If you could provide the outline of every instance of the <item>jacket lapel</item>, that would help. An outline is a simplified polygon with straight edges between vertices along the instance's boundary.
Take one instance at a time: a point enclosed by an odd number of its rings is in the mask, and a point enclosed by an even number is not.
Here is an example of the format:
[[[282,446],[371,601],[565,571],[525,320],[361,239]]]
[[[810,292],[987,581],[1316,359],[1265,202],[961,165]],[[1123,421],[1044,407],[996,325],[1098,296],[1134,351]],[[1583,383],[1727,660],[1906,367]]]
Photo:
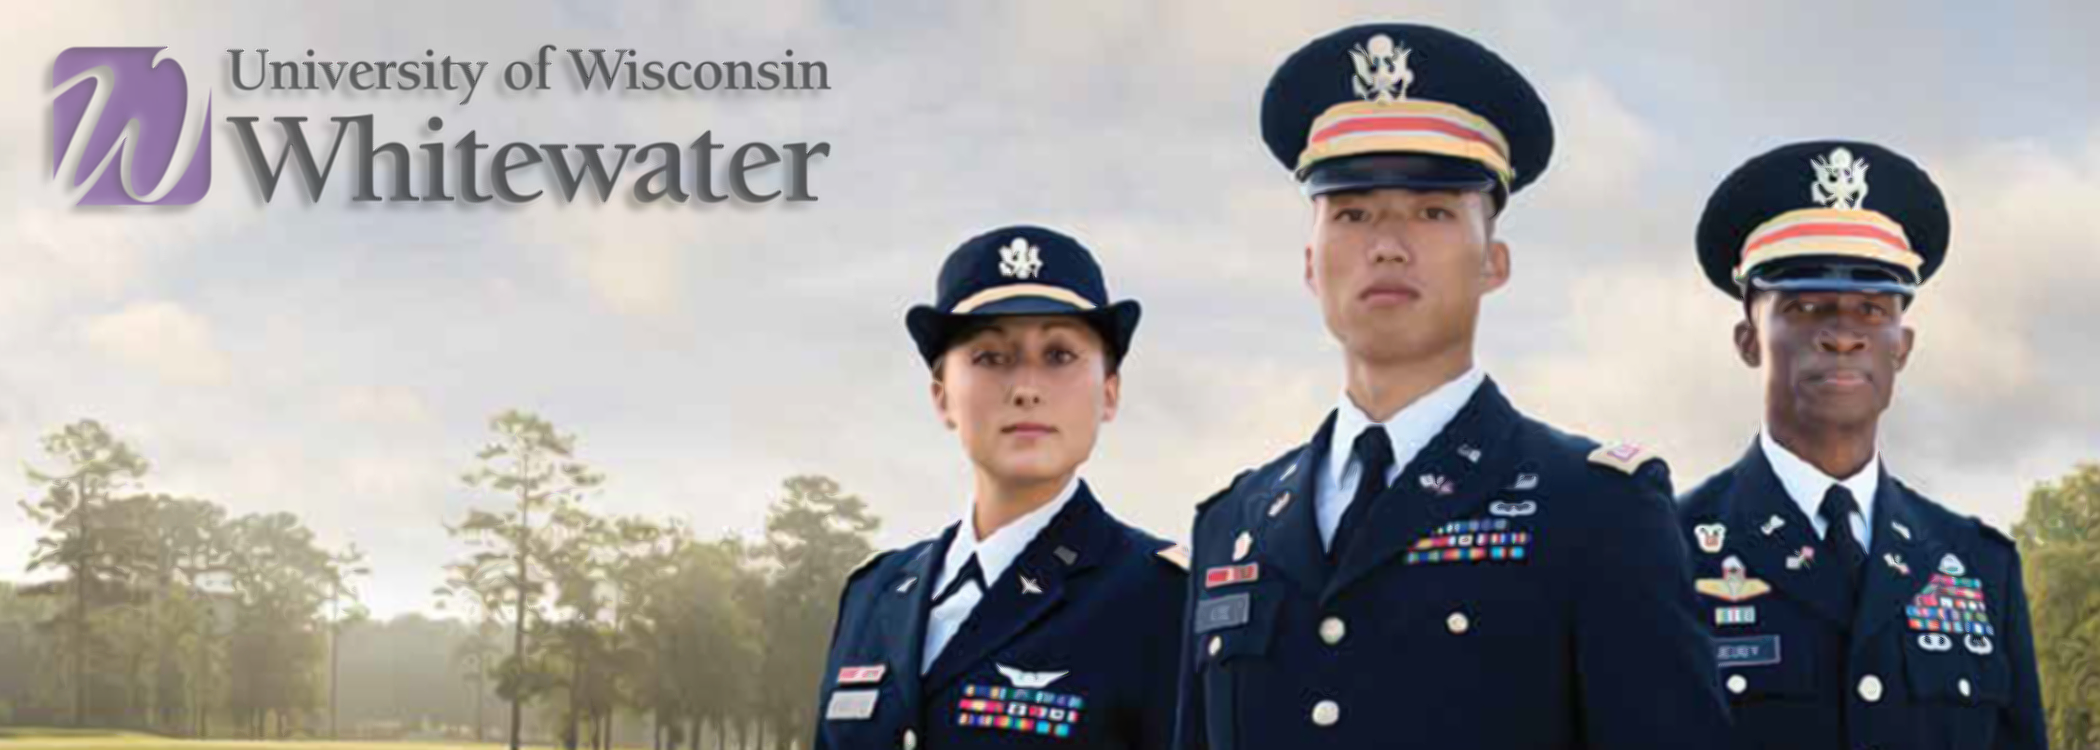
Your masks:
[[[1004,573],[996,580],[928,670],[922,685],[926,694],[936,694],[1059,607],[1069,594],[1071,581],[1093,569],[1108,552],[1114,537],[1110,520],[1083,482],[1075,495]]]
[[[1454,419],[1412,459],[1365,517],[1359,540],[1355,538],[1321,596],[1323,604],[1331,601],[1349,586],[1373,573],[1442,523],[1478,511],[1501,487],[1493,480],[1508,473],[1516,457],[1504,448],[1519,419],[1492,379],[1484,381]]]
[[[1323,544],[1318,531],[1316,493],[1317,479],[1326,469],[1326,449],[1336,418],[1330,413],[1309,444],[1300,449],[1296,461],[1273,487],[1250,493],[1246,501],[1252,504],[1243,513],[1250,527],[1257,523],[1267,523],[1267,530],[1260,536],[1261,548],[1256,556],[1308,592],[1319,592],[1326,583],[1329,573]]]
[[[932,588],[938,577],[938,562],[943,559],[959,527],[951,525],[936,544],[928,545],[884,584],[885,588],[878,592],[874,614],[882,653],[889,656],[888,671],[899,687],[899,695],[906,697],[916,711],[926,624]]]
[[[1893,478],[1884,464],[1874,500],[1874,528],[1872,550],[1863,573],[1864,585],[1859,605],[1852,643],[1855,652],[1880,630],[1893,622],[1903,620],[1906,603],[1925,586],[1946,550],[1926,526],[1917,522],[1908,493]]]
[[[1750,541],[1738,547],[1751,577],[1766,579],[1779,594],[1799,601],[1816,614],[1843,628],[1851,622],[1853,603],[1846,601],[1840,579],[1826,573],[1829,566],[1813,560],[1804,564],[1788,565],[1789,558],[1798,557],[1804,549],[1821,550],[1813,525],[1779,481],[1760,445],[1754,442],[1736,466],[1736,481],[1730,490],[1731,533],[1747,535]]]

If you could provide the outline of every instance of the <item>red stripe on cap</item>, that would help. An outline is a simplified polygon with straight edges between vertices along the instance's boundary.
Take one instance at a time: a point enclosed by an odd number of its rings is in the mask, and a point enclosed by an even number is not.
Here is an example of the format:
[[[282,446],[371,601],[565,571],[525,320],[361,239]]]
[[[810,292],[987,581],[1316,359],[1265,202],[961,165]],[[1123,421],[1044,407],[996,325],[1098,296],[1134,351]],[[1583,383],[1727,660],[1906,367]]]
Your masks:
[[[1804,237],[1846,237],[1878,240],[1898,249],[1908,252],[1912,249],[1903,237],[1874,226],[1842,223],[1805,223],[1781,230],[1760,238],[1746,246],[1743,252],[1745,257],[1766,246],[1782,241]]]
[[[1500,153],[1502,147],[1480,132],[1439,118],[1393,116],[1389,117],[1362,117],[1345,120],[1323,129],[1312,136],[1311,142],[1318,143],[1340,136],[1366,132],[1410,132],[1431,131],[1465,139],[1493,147]]]

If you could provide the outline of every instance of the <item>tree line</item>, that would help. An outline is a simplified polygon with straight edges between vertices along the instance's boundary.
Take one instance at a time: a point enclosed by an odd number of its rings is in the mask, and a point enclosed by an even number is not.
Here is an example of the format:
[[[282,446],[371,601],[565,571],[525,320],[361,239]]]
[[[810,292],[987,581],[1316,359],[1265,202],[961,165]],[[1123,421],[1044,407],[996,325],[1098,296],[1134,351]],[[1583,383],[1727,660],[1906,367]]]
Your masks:
[[[473,507],[444,526],[457,548],[432,599],[447,620],[413,615],[373,623],[357,602],[357,583],[372,565],[354,545],[329,550],[294,513],[232,514],[214,501],[151,491],[147,459],[93,419],[66,425],[41,439],[42,458],[25,469],[35,494],[18,505],[44,532],[22,558],[37,583],[0,585],[0,723],[140,728],[179,736],[330,737],[339,735],[338,711],[347,703],[358,736],[402,736],[438,723],[463,739],[558,743],[569,750],[647,744],[656,750],[790,747],[811,735],[816,693],[844,575],[873,551],[869,539],[880,523],[865,503],[822,476],[792,476],[772,500],[761,535],[702,537],[681,520],[608,513],[601,506],[606,477],[581,457],[575,436],[530,413],[509,410],[490,419],[489,436],[460,478]],[[2081,464],[2064,477],[2032,487],[2023,518],[2011,530],[2022,551],[2052,746],[2100,749],[2100,464]]]
[[[596,506],[606,478],[579,456],[576,438],[537,415],[509,410],[489,420],[490,436],[460,480],[474,507],[444,526],[458,551],[432,595],[435,608],[457,619],[439,625],[417,615],[375,624],[357,601],[357,582],[372,565],[354,545],[327,550],[294,513],[231,514],[216,502],[149,491],[150,462],[99,422],[81,419],[43,438],[44,460],[26,468],[37,495],[18,505],[44,531],[25,561],[36,583],[0,586],[0,723],[134,728],[181,736],[338,737],[342,674],[367,692],[350,694],[361,736],[373,726],[430,720],[425,705],[384,706],[371,692],[401,681],[372,676],[369,660],[389,650],[447,651],[441,667],[422,661],[400,669],[438,672],[474,706],[464,733],[486,740],[491,702],[502,704],[501,736],[513,749],[529,741],[556,742],[571,750],[640,744],[642,731],[653,749],[785,746],[813,731],[815,693],[844,575],[873,551],[869,538],[880,524],[863,501],[821,476],[791,476],[771,503],[762,535],[703,538],[681,520],[606,513]],[[393,722],[373,722],[373,708],[399,711]]]

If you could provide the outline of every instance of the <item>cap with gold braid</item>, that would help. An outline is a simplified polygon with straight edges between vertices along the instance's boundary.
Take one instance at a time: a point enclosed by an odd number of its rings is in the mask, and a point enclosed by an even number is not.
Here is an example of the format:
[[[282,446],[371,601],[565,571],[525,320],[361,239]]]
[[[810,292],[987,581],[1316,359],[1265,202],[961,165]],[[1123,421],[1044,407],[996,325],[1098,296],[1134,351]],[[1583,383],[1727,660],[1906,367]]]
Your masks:
[[[1711,195],[1697,230],[1698,253],[1707,276],[1718,289],[1741,299],[1747,290],[1858,291],[1910,295],[1937,270],[1945,255],[1950,222],[1943,195],[1927,174],[1906,157],[1877,144],[1849,141],[1815,141],[1786,145],[1752,159],[1731,173]]]
[[[907,313],[906,324],[922,356],[930,365],[946,353],[953,336],[973,320],[993,316],[1030,315],[1074,315],[1082,318],[1100,333],[1113,358],[1125,356],[1142,310],[1135,299],[1110,303],[1101,268],[1088,250],[1072,237],[1046,228],[1025,225],[1002,228],[973,237],[952,252],[941,268],[934,305],[916,305]]]
[[[1263,137],[1271,151],[1300,180],[1307,195],[1388,187],[1428,190],[1492,190],[1499,205],[1544,173],[1553,149],[1553,128],[1546,105],[1522,75],[1499,56],[1474,41],[1442,29],[1414,24],[1370,24],[1346,28],[1311,42],[1287,59],[1273,75],[1264,97],[1262,112]]]

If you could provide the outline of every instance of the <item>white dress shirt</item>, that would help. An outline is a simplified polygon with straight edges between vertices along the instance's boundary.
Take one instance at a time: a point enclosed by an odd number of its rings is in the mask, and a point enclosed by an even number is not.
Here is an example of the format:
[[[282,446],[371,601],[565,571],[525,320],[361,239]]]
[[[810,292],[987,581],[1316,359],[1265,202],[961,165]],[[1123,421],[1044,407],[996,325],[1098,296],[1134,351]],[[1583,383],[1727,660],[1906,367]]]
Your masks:
[[[1881,473],[1878,450],[1865,466],[1851,477],[1840,480],[1829,476],[1773,439],[1768,428],[1760,432],[1760,444],[1769,463],[1783,486],[1813,525],[1818,538],[1827,538],[1829,524],[1818,512],[1824,497],[1831,486],[1842,484],[1851,492],[1860,510],[1850,517],[1850,529],[1864,551],[1871,549],[1874,500]]]
[[[1076,494],[1080,481],[1076,475],[1051,502],[1001,527],[983,539],[976,538],[974,501],[966,505],[960,524],[945,556],[939,580],[928,594],[935,597],[947,589],[974,554],[987,585],[996,583],[1015,560]],[[929,612],[921,668],[922,676],[985,596],[986,591],[975,582],[965,582],[959,590]]]
[[[1356,438],[1367,428],[1376,425],[1385,430],[1394,451],[1393,462],[1381,484],[1388,487],[1423,448],[1441,432],[1470,400],[1487,377],[1477,366],[1413,402],[1382,424],[1373,422],[1344,390],[1339,400],[1334,427],[1329,435],[1324,469],[1319,476],[1315,499],[1317,524],[1324,547],[1330,550],[1340,521],[1353,500],[1363,472],[1362,463],[1353,455]]]

